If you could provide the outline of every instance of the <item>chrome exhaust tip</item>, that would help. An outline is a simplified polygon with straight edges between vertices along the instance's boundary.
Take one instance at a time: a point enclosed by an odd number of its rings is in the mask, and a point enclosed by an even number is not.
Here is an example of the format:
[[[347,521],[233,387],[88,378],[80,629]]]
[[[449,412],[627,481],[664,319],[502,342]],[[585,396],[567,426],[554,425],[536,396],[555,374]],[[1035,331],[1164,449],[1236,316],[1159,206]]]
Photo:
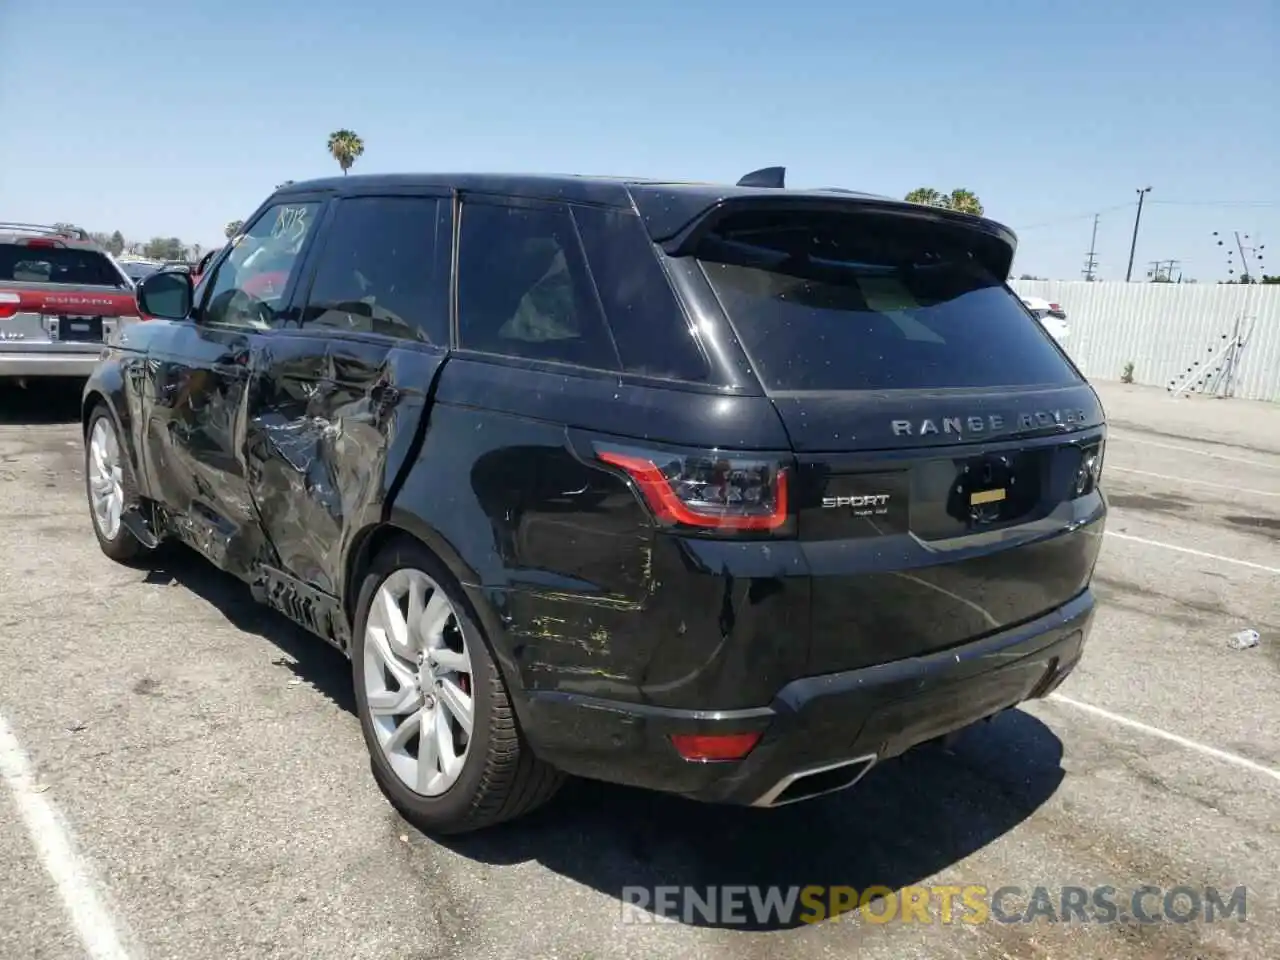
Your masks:
[[[850,788],[863,778],[878,761],[877,755],[871,754],[809,768],[789,774],[781,779],[751,805],[755,807],[771,808],[811,799]]]

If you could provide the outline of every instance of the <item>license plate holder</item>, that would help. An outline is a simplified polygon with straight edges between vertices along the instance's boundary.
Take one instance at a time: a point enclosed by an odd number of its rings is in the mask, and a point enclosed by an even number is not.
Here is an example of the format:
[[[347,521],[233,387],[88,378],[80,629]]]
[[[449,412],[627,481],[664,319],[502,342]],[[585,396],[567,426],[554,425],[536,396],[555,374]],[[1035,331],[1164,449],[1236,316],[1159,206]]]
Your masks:
[[[103,339],[103,321],[101,317],[79,316],[65,316],[60,318],[59,329],[59,339],[65,342],[80,342],[101,343]]]

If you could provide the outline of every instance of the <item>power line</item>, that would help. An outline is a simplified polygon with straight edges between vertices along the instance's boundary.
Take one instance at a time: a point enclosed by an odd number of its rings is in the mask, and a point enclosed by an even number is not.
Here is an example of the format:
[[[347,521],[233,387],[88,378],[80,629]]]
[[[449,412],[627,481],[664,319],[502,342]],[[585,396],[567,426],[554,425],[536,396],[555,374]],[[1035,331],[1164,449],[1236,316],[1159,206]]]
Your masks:
[[[1119,210],[1133,207],[1135,203],[1131,202],[1109,207],[1096,211],[1050,220],[1015,228],[1018,232],[1022,232],[1037,228],[1084,220]]]
[[[1131,202],[1114,205],[1098,211],[1060,217],[1014,228],[1018,232],[1023,232],[1044,227],[1086,220],[1104,214],[1134,207],[1137,202]],[[1153,204],[1183,206],[1267,206],[1280,205],[1280,200],[1241,200],[1201,201],[1162,200],[1146,200],[1147,205]]]
[[[1270,206],[1280,204],[1280,200],[1260,200],[1253,200],[1184,201],[1180,200],[1153,200],[1148,202],[1155,204],[1187,206]]]

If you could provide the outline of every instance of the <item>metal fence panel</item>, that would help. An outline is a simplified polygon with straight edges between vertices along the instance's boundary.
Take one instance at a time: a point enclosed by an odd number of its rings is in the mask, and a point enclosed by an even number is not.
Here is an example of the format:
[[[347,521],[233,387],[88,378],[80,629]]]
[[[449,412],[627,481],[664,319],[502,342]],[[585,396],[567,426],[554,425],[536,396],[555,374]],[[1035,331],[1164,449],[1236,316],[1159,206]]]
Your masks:
[[[1280,284],[1191,284],[1013,280],[1009,284],[1021,295],[1037,296],[1062,305],[1070,329],[1065,348],[1089,379],[1119,380],[1126,363],[1134,363],[1134,383],[1168,387],[1179,382],[1189,369],[1194,371],[1212,362],[1237,333],[1246,340],[1235,365],[1231,396],[1280,402]]]

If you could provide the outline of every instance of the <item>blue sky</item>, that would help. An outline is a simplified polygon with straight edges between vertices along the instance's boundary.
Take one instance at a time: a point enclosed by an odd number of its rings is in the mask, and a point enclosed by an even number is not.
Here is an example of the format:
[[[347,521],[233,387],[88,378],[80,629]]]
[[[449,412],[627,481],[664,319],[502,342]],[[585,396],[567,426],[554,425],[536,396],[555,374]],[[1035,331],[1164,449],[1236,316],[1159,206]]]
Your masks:
[[[385,0],[111,4],[66,0],[53,6],[0,0],[0,101],[6,134],[0,150],[0,219],[76,222],[93,230],[121,229],[131,240],[171,234],[207,246],[220,240],[223,223],[247,215],[279,181],[337,173],[324,147],[328,132],[346,126],[363,136],[368,150],[352,172],[470,169],[582,172],[730,181],[758,165],[785,164],[792,186],[842,186],[898,196],[919,185],[972,188],[991,216],[1017,229],[1021,243],[1015,271],[1078,278],[1095,211],[1103,211],[1096,243],[1103,277],[1123,278],[1137,187],[1152,185],[1137,249],[1135,276],[1154,258],[1179,258],[1188,277],[1225,278],[1226,261],[1211,232],[1246,231],[1255,243],[1280,242],[1280,9],[1275,0],[1026,0],[982,3],[692,2],[417,3]]]

